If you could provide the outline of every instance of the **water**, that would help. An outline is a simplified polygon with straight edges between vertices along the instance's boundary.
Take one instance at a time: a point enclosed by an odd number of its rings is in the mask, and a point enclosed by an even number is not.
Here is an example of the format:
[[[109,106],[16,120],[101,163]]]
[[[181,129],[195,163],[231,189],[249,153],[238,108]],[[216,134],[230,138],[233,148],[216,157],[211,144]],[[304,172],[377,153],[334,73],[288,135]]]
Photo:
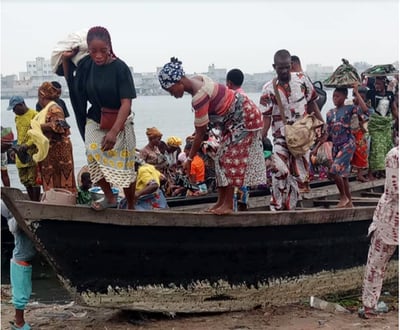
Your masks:
[[[182,99],[176,99],[170,95],[154,96],[138,96],[138,98],[133,100],[132,107],[135,117],[134,121],[135,125],[135,130],[138,148],[144,147],[147,143],[146,128],[156,126],[163,134],[163,141],[172,135],[180,137],[183,140],[194,132],[194,115],[191,109],[191,96],[186,93]],[[76,175],[86,163],[85,148],[77,127],[71,104],[69,99],[64,99],[71,115],[67,120],[71,127],[71,138],[73,145],[75,171]],[[15,135],[15,114],[11,111],[7,111],[8,100],[4,99],[1,102],[1,125],[5,127],[12,127]],[[20,183],[15,165],[9,164],[8,170],[12,186],[22,189],[25,189]],[[326,110],[333,107],[332,100],[332,90],[327,90],[328,95],[326,104],[323,111],[323,117],[325,118]],[[25,102],[28,107],[35,109],[37,98],[26,98]],[[248,96],[257,104],[259,104],[260,93],[249,93]]]

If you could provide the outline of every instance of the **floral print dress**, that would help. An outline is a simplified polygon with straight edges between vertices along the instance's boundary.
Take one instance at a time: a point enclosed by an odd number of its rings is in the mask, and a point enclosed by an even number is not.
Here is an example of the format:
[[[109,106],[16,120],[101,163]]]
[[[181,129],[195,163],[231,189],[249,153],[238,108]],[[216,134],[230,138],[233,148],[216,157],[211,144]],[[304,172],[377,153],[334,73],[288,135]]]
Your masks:
[[[355,137],[351,134],[351,119],[354,113],[361,117],[365,116],[361,108],[350,105],[345,105],[341,107],[329,110],[327,114],[327,130],[329,137],[333,145],[332,156],[333,154],[333,163],[330,169],[329,173],[334,175],[347,176],[350,174],[351,167],[351,163],[356,147]]]

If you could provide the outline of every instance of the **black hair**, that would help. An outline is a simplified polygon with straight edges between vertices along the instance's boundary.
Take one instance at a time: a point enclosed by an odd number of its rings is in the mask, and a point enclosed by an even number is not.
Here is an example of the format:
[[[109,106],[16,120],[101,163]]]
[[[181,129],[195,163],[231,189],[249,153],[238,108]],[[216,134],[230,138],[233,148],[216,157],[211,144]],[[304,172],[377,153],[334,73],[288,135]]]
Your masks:
[[[334,91],[334,92],[338,92],[344,94],[347,99],[348,93],[348,89],[345,87],[336,87]]]
[[[282,50],[279,50],[275,53],[274,58],[274,63],[275,63],[279,60],[277,59],[282,59],[291,58],[291,56],[288,50],[284,49],[280,49]]]
[[[90,179],[90,173],[88,172],[83,172],[81,175],[81,180],[86,179],[84,178],[89,179]]]
[[[244,79],[244,75],[242,71],[239,69],[235,69],[237,68],[230,70],[227,74],[226,79],[227,81],[231,81],[235,86],[239,86],[240,87],[243,83]]]
[[[296,63],[300,65],[301,65],[301,62],[299,57],[295,55],[291,55],[291,61],[292,63]]]
[[[117,57],[116,56],[113,51],[112,46],[111,37],[107,29],[103,27],[99,26],[95,26],[95,27],[90,28],[87,34],[87,43],[88,47],[89,45],[94,39],[98,39],[104,41],[110,48],[110,52],[113,57]]]
[[[62,88],[61,84],[57,81],[52,81],[51,83],[55,88],[60,89]]]
[[[375,81],[380,80],[378,81],[383,81],[384,85],[387,86],[388,86],[389,82],[386,76],[377,76],[375,79]]]

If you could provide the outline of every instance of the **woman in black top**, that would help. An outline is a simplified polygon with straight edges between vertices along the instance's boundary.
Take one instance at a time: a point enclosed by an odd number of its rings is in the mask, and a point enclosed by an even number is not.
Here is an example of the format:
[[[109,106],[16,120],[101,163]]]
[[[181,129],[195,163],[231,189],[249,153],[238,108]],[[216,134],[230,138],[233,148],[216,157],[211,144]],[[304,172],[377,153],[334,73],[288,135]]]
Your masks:
[[[106,198],[92,203],[92,209],[99,210],[110,207],[116,207],[117,203],[116,197],[112,192],[111,185],[115,185],[124,189],[124,193],[127,199],[129,209],[134,209],[134,183],[136,176],[134,168],[136,143],[133,125],[133,115],[131,111],[132,99],[137,97],[131,72],[127,65],[114,55],[109,32],[103,27],[93,27],[87,33],[87,43],[90,56],[85,57],[79,62],[77,67],[73,67],[71,60],[78,50],[67,51],[63,53],[63,72],[69,86],[71,100],[80,132],[84,137],[89,170],[92,181],[102,188]],[[111,128],[105,129],[100,127],[102,108],[112,109],[118,113]],[[91,104],[87,110],[87,102]]]

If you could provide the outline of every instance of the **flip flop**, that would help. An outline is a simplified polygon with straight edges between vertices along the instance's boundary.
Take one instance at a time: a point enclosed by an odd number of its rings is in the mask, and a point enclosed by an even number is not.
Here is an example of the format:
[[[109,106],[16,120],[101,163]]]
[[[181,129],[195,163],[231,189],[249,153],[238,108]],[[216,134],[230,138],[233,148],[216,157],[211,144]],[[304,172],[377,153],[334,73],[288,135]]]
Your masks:
[[[21,327],[16,326],[16,324],[14,322],[10,321],[11,326],[11,330],[31,330],[31,326],[27,323],[25,322],[23,326]]]
[[[105,197],[98,200],[92,202],[91,207],[93,210],[98,211],[102,211],[108,208],[117,208],[117,202],[113,203],[109,203]]]

